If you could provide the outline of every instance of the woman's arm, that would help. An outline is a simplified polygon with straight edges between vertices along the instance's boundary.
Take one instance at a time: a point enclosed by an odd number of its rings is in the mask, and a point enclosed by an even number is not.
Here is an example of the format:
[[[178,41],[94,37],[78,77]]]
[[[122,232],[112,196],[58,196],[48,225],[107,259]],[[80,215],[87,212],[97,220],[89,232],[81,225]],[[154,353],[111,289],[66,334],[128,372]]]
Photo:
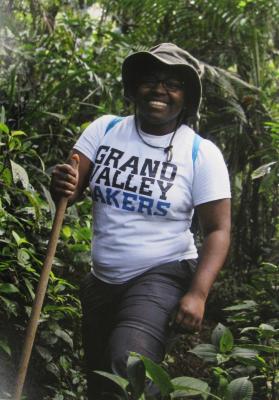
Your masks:
[[[198,215],[204,238],[198,264],[189,291],[181,298],[180,305],[176,318],[176,323],[186,330],[195,331],[200,329],[204,313],[205,306],[205,302],[208,296],[210,290],[217,276],[225,261],[229,249],[230,239],[231,216],[230,209],[230,199],[222,199],[197,206]]]
[[[77,150],[73,150],[69,158],[70,159],[74,158],[77,162],[77,167],[75,168],[69,164],[59,164],[54,167],[52,174],[50,189],[51,194],[54,201],[57,204],[61,197],[68,197],[68,205],[70,205],[80,198],[85,189],[88,185],[91,172],[93,168],[93,164],[87,157]]]

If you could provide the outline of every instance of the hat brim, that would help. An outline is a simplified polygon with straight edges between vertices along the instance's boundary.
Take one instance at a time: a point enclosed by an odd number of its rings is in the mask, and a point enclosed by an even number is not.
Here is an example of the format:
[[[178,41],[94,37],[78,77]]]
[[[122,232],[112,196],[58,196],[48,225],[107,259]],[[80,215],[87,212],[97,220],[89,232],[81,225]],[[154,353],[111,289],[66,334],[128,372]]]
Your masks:
[[[195,68],[188,64],[177,62],[177,59],[171,59],[171,54],[168,60],[145,51],[141,51],[128,56],[124,61],[122,65],[122,77],[125,97],[133,101],[139,78],[144,73],[146,73],[151,66],[162,66],[179,71],[179,75],[182,76],[185,83],[185,91],[187,95],[187,99],[186,109],[187,117],[197,116],[201,100],[202,88],[199,75]]]

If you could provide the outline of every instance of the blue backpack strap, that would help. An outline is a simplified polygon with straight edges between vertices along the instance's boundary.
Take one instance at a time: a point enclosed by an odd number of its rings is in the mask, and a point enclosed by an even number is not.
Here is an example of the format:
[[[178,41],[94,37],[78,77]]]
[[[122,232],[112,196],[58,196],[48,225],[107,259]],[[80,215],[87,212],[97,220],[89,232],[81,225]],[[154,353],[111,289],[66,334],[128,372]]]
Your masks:
[[[111,120],[110,121],[107,126],[105,132],[106,135],[108,132],[109,131],[118,123],[125,117],[121,117],[117,116],[118,117],[115,117]]]
[[[193,164],[194,164],[197,157],[200,144],[200,143],[202,139],[202,137],[197,134],[195,134],[193,142],[192,151],[192,158]]]

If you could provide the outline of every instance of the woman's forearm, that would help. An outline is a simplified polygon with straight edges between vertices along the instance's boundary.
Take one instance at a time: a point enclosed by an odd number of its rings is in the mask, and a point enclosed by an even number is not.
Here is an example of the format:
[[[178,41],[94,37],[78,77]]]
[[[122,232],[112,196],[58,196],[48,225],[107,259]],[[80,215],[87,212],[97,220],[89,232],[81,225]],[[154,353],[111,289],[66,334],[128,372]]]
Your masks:
[[[194,293],[205,299],[206,299],[213,284],[220,270],[224,264],[226,258],[228,253],[230,242],[230,233],[229,229],[224,229],[213,231],[206,235],[201,249],[200,256],[196,271],[189,292]]]

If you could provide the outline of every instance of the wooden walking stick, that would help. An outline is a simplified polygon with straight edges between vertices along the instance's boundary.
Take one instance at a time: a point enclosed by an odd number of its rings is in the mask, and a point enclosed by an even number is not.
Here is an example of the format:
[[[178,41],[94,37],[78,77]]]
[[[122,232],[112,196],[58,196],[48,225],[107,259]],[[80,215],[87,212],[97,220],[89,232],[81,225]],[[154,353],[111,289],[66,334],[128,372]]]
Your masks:
[[[43,303],[47,287],[50,273],[52,266],[53,260],[56,250],[58,240],[68,200],[66,197],[63,197],[58,204],[55,215],[49,240],[45,259],[37,288],[29,322],[27,328],[17,376],[13,400],[20,400],[30,359],[31,354],[36,333],[39,322],[39,319]],[[76,169],[78,162],[78,156],[74,155],[71,160],[71,165]]]

